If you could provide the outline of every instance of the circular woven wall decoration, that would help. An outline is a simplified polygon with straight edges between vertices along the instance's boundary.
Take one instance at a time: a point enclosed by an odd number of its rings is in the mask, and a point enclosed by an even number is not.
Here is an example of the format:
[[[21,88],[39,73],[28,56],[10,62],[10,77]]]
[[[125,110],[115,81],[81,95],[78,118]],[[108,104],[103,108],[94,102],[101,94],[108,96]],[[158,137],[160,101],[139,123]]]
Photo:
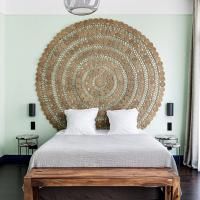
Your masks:
[[[100,111],[96,120],[98,128],[107,128],[109,125],[106,115],[106,110],[137,108],[139,112],[137,128],[145,128],[152,120],[161,104],[165,83],[163,68],[162,63],[156,50],[152,43],[138,31],[127,25],[121,22],[105,19],[90,19],[71,25],[60,32],[55,37],[48,45],[40,59],[39,65],[37,71],[36,86],[39,99],[42,108],[47,118],[53,126],[59,130],[66,127],[66,120],[64,114],[64,109],[74,108],[81,109],[95,107],[99,107]]]

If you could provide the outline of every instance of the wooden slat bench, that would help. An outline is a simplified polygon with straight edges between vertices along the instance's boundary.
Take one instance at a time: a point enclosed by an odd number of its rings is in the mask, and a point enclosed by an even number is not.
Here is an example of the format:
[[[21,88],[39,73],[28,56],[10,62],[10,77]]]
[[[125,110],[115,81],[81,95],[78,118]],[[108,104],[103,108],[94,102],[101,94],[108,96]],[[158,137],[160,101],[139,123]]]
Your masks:
[[[38,192],[40,187],[53,187],[60,186],[58,187],[81,186],[139,186],[150,187],[154,186],[159,187],[163,187],[165,190],[165,200],[180,200],[180,181],[179,177],[174,173],[172,169],[166,168],[34,168],[25,175],[24,180],[24,200],[38,200]]]

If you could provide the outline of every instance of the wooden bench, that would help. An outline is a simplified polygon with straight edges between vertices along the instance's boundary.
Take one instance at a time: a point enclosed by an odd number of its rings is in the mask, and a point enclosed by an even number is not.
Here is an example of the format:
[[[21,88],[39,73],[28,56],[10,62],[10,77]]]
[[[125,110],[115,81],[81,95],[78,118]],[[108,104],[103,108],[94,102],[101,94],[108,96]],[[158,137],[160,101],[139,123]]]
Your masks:
[[[53,187],[60,186],[58,187],[81,186],[130,186],[159,187],[163,187],[164,189],[165,200],[180,200],[180,181],[179,177],[174,173],[172,169],[166,168],[34,168],[25,175],[24,180],[24,200],[38,200],[39,192],[39,187]]]

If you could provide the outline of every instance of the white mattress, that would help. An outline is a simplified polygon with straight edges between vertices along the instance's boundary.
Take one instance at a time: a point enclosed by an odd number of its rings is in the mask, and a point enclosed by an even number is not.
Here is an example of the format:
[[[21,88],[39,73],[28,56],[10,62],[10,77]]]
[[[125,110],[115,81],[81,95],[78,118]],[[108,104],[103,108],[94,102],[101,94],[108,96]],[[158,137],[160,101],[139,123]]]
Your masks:
[[[56,135],[44,144],[34,153],[32,157],[29,165],[29,169],[33,168],[48,167],[168,167],[172,168],[177,171],[175,162],[173,157],[167,149],[150,135],[146,134],[113,135],[102,134],[92,135],[65,135],[62,133]]]

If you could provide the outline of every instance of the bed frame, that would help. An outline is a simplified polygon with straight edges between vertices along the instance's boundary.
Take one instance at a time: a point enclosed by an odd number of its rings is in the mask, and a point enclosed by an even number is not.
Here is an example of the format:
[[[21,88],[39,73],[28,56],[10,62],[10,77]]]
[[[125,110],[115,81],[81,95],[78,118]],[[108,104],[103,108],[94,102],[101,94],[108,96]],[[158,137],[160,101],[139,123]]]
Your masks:
[[[24,200],[39,200],[39,188],[44,187],[61,187],[94,186],[124,186],[122,187],[129,186],[155,187],[162,187],[164,192],[164,200],[180,200],[180,179],[178,175],[170,168],[34,168],[28,171],[24,179]]]

